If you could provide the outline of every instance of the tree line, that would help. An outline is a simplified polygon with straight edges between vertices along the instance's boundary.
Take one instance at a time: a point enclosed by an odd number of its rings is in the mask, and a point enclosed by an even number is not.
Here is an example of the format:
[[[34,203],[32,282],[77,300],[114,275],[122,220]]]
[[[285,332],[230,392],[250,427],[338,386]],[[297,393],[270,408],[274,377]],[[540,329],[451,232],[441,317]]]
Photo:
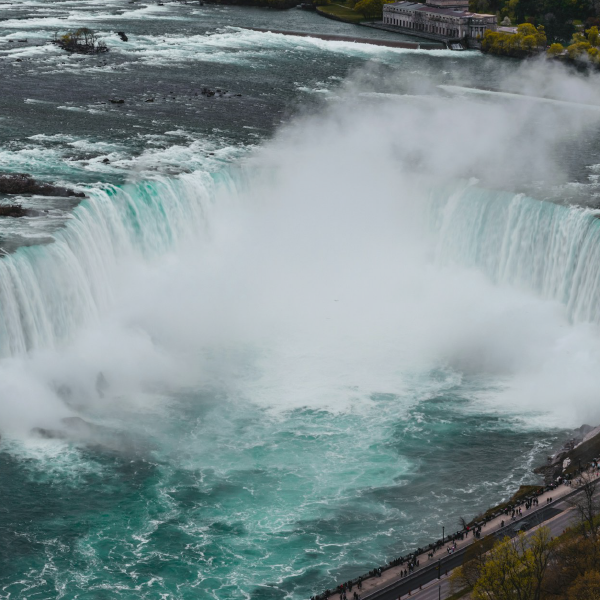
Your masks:
[[[544,26],[540,25],[536,27],[530,23],[523,23],[517,27],[517,32],[514,34],[487,30],[484,35],[481,41],[482,51],[497,55],[511,56],[520,58],[535,54],[546,49],[547,38]]]
[[[470,0],[470,9],[474,12],[496,14],[499,22],[507,19],[509,23],[518,24],[527,22],[537,27],[539,25],[543,26],[549,41],[565,43],[582,27],[587,28],[600,25],[600,0]]]
[[[586,61],[600,67],[600,34],[597,26],[594,26],[584,32],[578,32],[573,35],[571,42],[566,48],[561,43],[554,43],[549,47],[547,52],[550,57],[558,57],[563,56],[572,61]]]

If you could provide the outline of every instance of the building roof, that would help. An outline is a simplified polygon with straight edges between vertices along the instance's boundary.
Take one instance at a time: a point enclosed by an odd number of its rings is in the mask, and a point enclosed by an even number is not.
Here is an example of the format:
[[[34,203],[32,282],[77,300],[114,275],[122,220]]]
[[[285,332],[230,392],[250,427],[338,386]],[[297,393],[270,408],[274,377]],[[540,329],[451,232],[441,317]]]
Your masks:
[[[492,17],[496,18],[495,15],[474,13],[467,11],[444,8],[439,8],[417,2],[411,2],[407,0],[398,2],[383,4],[384,11],[388,7],[393,6],[407,10],[430,13],[456,17],[464,17],[475,18]]]

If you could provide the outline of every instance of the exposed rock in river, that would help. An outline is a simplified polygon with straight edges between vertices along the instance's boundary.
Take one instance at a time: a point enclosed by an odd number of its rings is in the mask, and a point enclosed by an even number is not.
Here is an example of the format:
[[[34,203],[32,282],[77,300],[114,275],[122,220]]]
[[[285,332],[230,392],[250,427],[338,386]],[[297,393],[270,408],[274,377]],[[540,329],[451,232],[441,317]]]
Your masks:
[[[14,174],[0,174],[0,194],[14,195],[17,194],[32,194],[46,196],[71,197],[77,197],[84,198],[85,194],[63,187],[36,181],[31,175],[23,173],[16,173]],[[12,216],[23,216],[21,215],[9,215]]]

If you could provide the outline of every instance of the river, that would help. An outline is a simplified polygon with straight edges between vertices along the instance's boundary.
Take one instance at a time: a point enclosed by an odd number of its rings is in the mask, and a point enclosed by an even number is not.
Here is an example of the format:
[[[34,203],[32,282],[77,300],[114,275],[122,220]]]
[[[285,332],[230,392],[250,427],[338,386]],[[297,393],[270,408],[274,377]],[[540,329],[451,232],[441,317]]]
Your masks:
[[[253,31],[248,27],[401,40],[410,38],[328,20],[312,12],[178,3],[55,0],[0,3],[0,172],[24,172],[87,192],[86,200],[33,197],[21,199],[37,216],[0,219],[0,496],[0,598],[303,599],[460,527],[459,517],[471,517],[510,495],[521,484],[538,481],[531,471],[582,422],[598,423],[600,239],[598,213],[600,165],[598,79],[538,60],[521,63],[470,52],[418,51]],[[110,51],[98,56],[68,55],[48,40],[80,26],[96,30]]]

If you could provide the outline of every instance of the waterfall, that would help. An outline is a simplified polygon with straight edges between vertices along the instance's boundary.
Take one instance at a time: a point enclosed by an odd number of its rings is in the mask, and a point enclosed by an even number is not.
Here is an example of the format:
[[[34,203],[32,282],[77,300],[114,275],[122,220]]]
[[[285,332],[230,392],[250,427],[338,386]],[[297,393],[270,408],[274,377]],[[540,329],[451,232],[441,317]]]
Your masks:
[[[214,198],[216,189],[231,182],[226,174],[195,173],[174,179],[161,178],[121,187],[106,186],[102,189],[90,189],[88,197],[73,212],[65,227],[60,230],[51,244],[19,248],[15,253],[0,259],[0,356],[12,356],[40,348],[53,347],[70,336],[79,326],[96,319],[111,302],[112,278],[117,262],[132,255],[148,259],[160,255],[191,235],[199,235],[206,224],[205,214]]]
[[[437,238],[436,257],[441,263],[456,262],[483,270],[495,283],[512,285],[534,293],[546,299],[555,300],[566,306],[570,317],[575,322],[587,321],[596,323],[600,321],[600,222],[597,211],[536,200],[523,195],[485,190],[472,186],[458,190],[451,190],[441,193],[439,189],[430,193],[431,221],[432,229]]]
[[[232,173],[209,174],[196,172],[175,179],[161,178],[120,187],[107,186],[89,191],[89,197],[79,205],[51,244],[19,248],[15,253],[0,259],[0,356],[15,356],[35,349],[53,347],[70,337],[78,328],[97,319],[111,303],[114,273],[118,262],[134,257],[150,260],[174,248],[183,241],[206,233],[210,219],[209,212],[220,190],[238,187]],[[600,224],[595,211],[559,205],[503,192],[487,190],[464,184],[430,189],[427,213],[429,225],[435,240],[437,261],[442,264],[457,263],[482,270],[496,283],[512,285],[565,304],[572,321],[600,322]]]

